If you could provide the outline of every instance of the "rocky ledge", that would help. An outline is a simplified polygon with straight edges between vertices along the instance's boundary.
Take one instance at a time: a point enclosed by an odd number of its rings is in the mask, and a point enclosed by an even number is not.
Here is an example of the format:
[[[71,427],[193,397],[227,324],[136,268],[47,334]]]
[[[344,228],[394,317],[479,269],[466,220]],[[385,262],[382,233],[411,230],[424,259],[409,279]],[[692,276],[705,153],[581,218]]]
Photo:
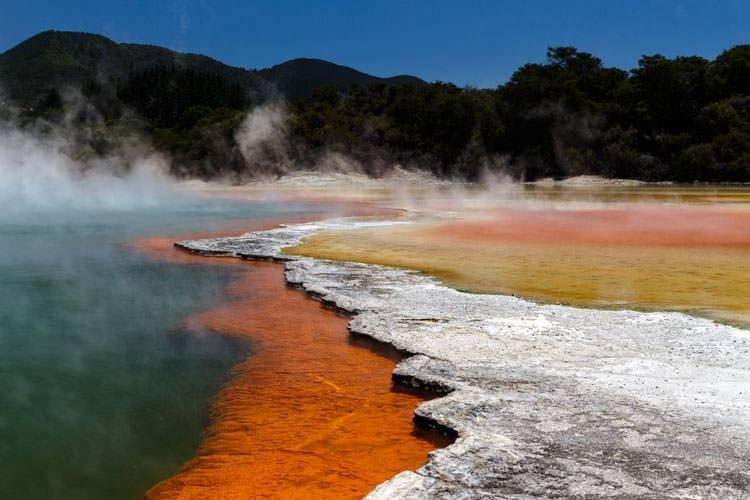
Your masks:
[[[405,270],[370,265],[315,260],[284,255],[281,250],[320,230],[354,229],[384,223],[343,219],[311,224],[302,224],[230,238],[179,242],[177,246],[193,252],[285,261],[287,281],[354,315],[349,330],[389,343],[410,355],[395,368],[394,381],[443,392],[447,395],[418,405],[414,421],[454,431],[458,438],[451,446],[431,452],[428,462],[416,472],[403,472],[376,488],[368,498],[521,498],[554,497],[750,498],[750,332],[682,314],[594,310],[555,305],[541,305],[509,296],[468,294],[443,286],[432,278]]]

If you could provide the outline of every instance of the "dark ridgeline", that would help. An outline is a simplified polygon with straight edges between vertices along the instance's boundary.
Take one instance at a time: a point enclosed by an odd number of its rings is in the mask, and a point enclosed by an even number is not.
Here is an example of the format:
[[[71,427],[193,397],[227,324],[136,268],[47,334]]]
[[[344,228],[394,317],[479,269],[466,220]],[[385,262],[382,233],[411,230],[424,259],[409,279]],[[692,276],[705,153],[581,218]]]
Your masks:
[[[544,64],[527,64],[518,69],[507,83],[494,89],[461,88],[445,82],[426,83],[412,76],[380,78],[317,59],[296,59],[261,71],[231,67],[205,56],[178,53],[160,47],[116,43],[101,36],[66,32],[43,32],[0,55],[0,88],[6,92],[5,108],[0,115],[16,117],[23,123],[68,120],[73,108],[73,123],[97,131],[87,135],[86,154],[104,154],[134,132],[171,156],[176,173],[187,176],[252,175],[261,167],[248,162],[239,152],[235,134],[249,110],[270,100],[287,99],[284,132],[289,163],[307,167],[316,165],[321,156],[331,151],[347,154],[377,175],[383,166],[398,162],[408,167],[429,169],[438,175],[478,179],[486,168],[526,179],[587,174],[658,181],[750,182],[750,44],[730,48],[711,61],[698,57],[642,56],[636,69],[628,71],[603,66],[600,59],[571,47],[550,48]],[[85,99],[72,106],[69,89],[80,89]],[[10,105],[24,109],[19,118],[10,111]]]

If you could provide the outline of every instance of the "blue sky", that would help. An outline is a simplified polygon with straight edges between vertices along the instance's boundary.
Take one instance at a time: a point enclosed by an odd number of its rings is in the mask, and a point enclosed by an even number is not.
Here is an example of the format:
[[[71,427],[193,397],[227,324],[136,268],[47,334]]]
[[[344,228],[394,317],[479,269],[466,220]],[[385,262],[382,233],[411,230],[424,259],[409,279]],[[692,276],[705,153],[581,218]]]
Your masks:
[[[547,45],[572,45],[601,57],[607,65],[629,68],[635,66],[640,55],[659,53],[669,56],[698,54],[710,58],[732,45],[750,42],[750,0],[674,1],[665,0],[471,1],[307,1],[241,1],[173,0],[168,1],[0,0],[0,52],[39,31],[51,29],[97,32],[120,42],[148,43],[211,56],[233,65],[252,68],[266,67],[294,57],[318,57],[382,76],[409,72],[430,81],[440,80],[489,88],[505,81],[520,64],[543,61]]]

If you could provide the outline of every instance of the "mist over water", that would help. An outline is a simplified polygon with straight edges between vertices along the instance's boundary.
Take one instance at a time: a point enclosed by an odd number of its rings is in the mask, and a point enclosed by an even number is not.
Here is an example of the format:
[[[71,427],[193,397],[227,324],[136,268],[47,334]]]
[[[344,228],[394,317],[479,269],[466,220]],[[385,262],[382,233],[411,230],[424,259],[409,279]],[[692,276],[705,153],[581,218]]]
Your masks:
[[[43,138],[19,129],[0,129],[0,213],[5,216],[27,212],[39,212],[85,210],[130,210],[140,208],[161,206],[179,201],[182,197],[174,186],[174,182],[165,173],[165,163],[157,156],[138,156],[131,164],[119,155],[85,164],[74,160],[68,155],[70,144],[58,134]]]
[[[205,427],[209,402],[223,382],[230,367],[247,354],[249,347],[184,322],[187,317],[221,301],[224,288],[233,277],[229,268],[216,266],[189,266],[158,262],[134,250],[126,243],[132,238],[218,229],[229,222],[307,210],[302,204],[242,203],[196,197],[183,192],[163,171],[159,158],[135,155],[126,161],[119,156],[85,165],[66,154],[66,141],[56,138],[44,139],[12,129],[0,133],[0,442],[0,497],[32,499],[128,499],[140,497],[147,488],[176,471],[194,452]]]
[[[205,427],[209,401],[221,385],[229,368],[245,355],[248,347],[184,322],[185,318],[222,300],[224,289],[233,275],[227,268],[215,266],[186,266],[156,262],[125,245],[128,238],[165,231],[201,230],[227,218],[269,216],[277,207],[263,206],[208,215],[190,211],[135,210],[126,214],[112,212],[85,219],[80,217],[27,224],[0,222],[0,372],[0,489],[4,498],[138,498],[149,486],[175,472],[193,453]]]

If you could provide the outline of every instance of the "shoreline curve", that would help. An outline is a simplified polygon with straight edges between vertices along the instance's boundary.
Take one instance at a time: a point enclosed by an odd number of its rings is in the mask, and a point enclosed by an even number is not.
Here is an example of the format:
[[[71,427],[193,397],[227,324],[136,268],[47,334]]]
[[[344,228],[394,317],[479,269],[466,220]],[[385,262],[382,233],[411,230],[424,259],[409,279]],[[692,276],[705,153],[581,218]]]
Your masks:
[[[432,278],[405,270],[365,264],[325,261],[282,254],[283,249],[321,230],[357,228],[405,221],[364,222],[349,218],[281,227],[236,237],[176,242],[176,247],[195,253],[284,262],[286,281],[320,297],[320,301],[352,313],[349,331],[372,337],[413,355],[396,365],[393,380],[446,394],[417,406],[415,420],[454,431],[457,437],[453,445],[431,452],[428,463],[415,472],[402,472],[374,489],[369,498],[425,498],[456,495],[505,497],[512,496],[715,496],[735,498],[750,496],[750,475],[745,468],[750,456],[750,344],[750,332],[679,313],[654,313],[582,309],[570,306],[540,305],[516,297],[462,293],[444,286]]]
[[[148,489],[145,498],[246,498],[264,494],[294,497],[354,498],[364,495],[375,486],[405,468],[413,470],[425,463],[428,452],[446,441],[427,432],[416,431],[410,419],[416,404],[427,399],[425,393],[392,387],[391,370],[400,359],[394,349],[367,337],[351,336],[347,329],[348,319],[285,284],[282,265],[259,262],[245,262],[235,259],[207,259],[176,250],[172,238],[157,237],[131,242],[131,246],[158,259],[185,264],[228,266],[234,274],[225,299],[214,307],[185,319],[216,333],[250,340],[251,355],[232,368],[226,383],[210,403],[210,423],[196,453],[174,474]],[[249,222],[256,230],[276,226],[265,221]]]

